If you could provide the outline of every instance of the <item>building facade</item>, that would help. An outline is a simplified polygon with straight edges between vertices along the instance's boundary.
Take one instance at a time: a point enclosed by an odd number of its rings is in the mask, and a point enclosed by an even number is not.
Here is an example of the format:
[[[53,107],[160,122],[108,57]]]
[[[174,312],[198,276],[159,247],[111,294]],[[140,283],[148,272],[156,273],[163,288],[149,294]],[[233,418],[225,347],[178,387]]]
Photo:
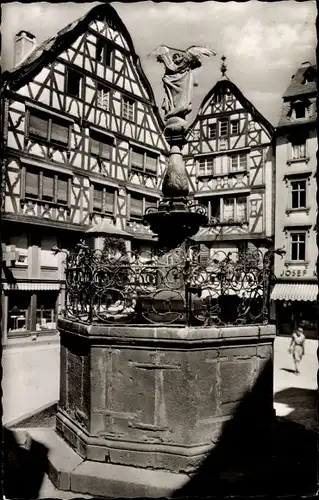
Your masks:
[[[228,79],[223,57],[222,71],[223,75],[204,99],[195,120],[190,128],[187,144],[184,149],[185,159],[191,186],[196,201],[206,207],[208,216],[208,224],[200,230],[195,239],[200,243],[201,253],[204,256],[218,249],[226,251],[252,251],[257,248],[266,248],[271,245],[274,232],[273,212],[274,200],[274,160],[272,140],[274,130],[270,123],[265,119],[243,95],[236,85]]]
[[[2,285],[2,325],[3,337],[47,333],[56,329],[57,312],[63,307],[64,253],[53,254],[52,249],[55,245],[63,250],[69,250],[90,228],[103,220],[111,225],[132,235],[132,247],[152,246],[153,236],[141,221],[146,208],[156,205],[160,197],[160,188],[165,169],[168,150],[162,131],[162,122],[156,107],[152,90],[143,72],[129,33],[114,9],[109,4],[94,7],[87,15],[64,28],[55,36],[37,47],[33,35],[21,31],[16,38],[16,65],[13,71],[3,74],[2,104],[3,113],[1,126],[4,148],[2,171]]]
[[[315,65],[305,61],[292,77],[284,96],[280,120],[276,132],[276,210],[275,243],[276,248],[281,248],[286,252],[283,258],[277,256],[275,260],[275,272],[276,282],[272,294],[272,298],[276,307],[277,327],[278,334],[290,334],[297,326],[302,325],[307,336],[316,336],[317,295],[318,289],[316,271],[317,255],[316,234],[317,230],[316,223],[317,212],[316,195],[317,189],[315,176],[317,165],[316,153],[318,148],[316,127],[317,113],[317,82]]]

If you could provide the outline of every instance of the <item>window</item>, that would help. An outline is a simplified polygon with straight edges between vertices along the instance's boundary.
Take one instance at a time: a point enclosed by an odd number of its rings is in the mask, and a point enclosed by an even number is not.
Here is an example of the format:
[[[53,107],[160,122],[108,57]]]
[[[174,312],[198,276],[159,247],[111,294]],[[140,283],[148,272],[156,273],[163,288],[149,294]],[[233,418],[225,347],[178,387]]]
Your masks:
[[[214,159],[212,158],[203,158],[199,160],[198,167],[198,174],[199,176],[212,175],[214,174]]]
[[[223,95],[220,93],[216,93],[214,98],[214,102],[217,104],[220,104],[222,101]]]
[[[62,119],[56,117],[52,117],[38,111],[33,110],[29,110],[28,129],[28,136],[33,139],[49,142],[53,144],[58,146],[67,147],[69,143],[69,139],[70,125]]]
[[[137,220],[141,220],[145,212],[148,208],[153,207],[155,208],[157,205],[157,199],[141,195],[136,193],[132,194],[130,194],[130,219]]]
[[[109,108],[109,89],[103,85],[99,83],[97,85],[97,106],[105,110],[108,110]]]
[[[92,203],[93,212],[102,213],[106,213],[113,214],[114,210],[114,190],[105,187],[100,185],[94,185],[93,188],[93,205]]]
[[[306,234],[307,233],[304,232],[300,233],[291,233],[290,237],[291,239],[291,260],[294,261],[305,261],[306,239]]]
[[[67,81],[66,90],[67,94],[71,95],[75,97],[82,98],[82,96],[83,76],[78,72],[72,69],[67,69]]]
[[[131,167],[132,171],[144,172],[148,174],[156,176],[157,174],[157,155],[137,149],[133,148],[131,151]]]
[[[60,174],[56,174],[44,171],[34,171],[28,170],[25,174],[25,182],[24,197],[34,199],[46,201],[64,205],[68,205],[68,178]]]
[[[231,197],[223,199],[223,221],[226,222],[232,220],[236,221],[241,222],[245,221],[247,217],[247,202],[246,197]]]
[[[208,138],[213,139],[217,138],[216,137],[216,125],[215,123],[213,124],[209,124],[208,127]]]
[[[234,120],[232,121],[231,122],[231,134],[233,135],[237,135],[239,132],[239,120]]]
[[[228,136],[228,119],[220,119],[219,122],[219,135],[220,137],[224,137]]]
[[[235,198],[226,198],[224,199],[224,203],[223,220],[225,221],[234,220],[235,218]]]
[[[134,101],[130,99],[126,98],[123,98],[122,105],[122,114],[123,118],[130,121],[134,121]]]
[[[305,103],[301,102],[295,102],[293,105],[294,114],[294,118],[297,119],[305,118],[305,112],[306,110]]]
[[[229,163],[230,159],[229,156],[225,155],[220,156],[216,157],[215,162],[215,173],[216,175],[220,175],[227,174],[229,171]]]
[[[202,205],[206,207],[207,212],[207,216],[209,220],[213,218],[214,219],[220,219],[220,198],[215,196],[214,197],[206,198],[201,198],[198,200],[200,205]]]
[[[112,145],[111,140],[108,140],[104,135],[96,133],[91,132],[90,141],[90,154],[93,156],[98,158],[103,161],[103,160],[110,161],[112,154]]]
[[[247,168],[247,155],[244,153],[238,153],[240,154],[232,155],[231,158],[231,171],[233,172],[246,170]]]
[[[114,50],[111,46],[107,41],[102,39],[98,39],[97,41],[96,48],[96,60],[101,63],[108,67],[112,66]]]
[[[296,209],[299,208],[306,208],[306,181],[304,180],[299,180],[297,181],[292,181],[291,184],[291,207]]]
[[[130,218],[133,219],[141,219],[143,215],[143,197],[135,194],[130,196]]]
[[[37,331],[37,333],[41,335],[41,331],[56,330],[57,312],[56,304],[57,302],[57,293],[49,291],[34,293],[22,291],[9,293],[8,322],[8,336],[23,336],[23,334],[28,334],[32,331]]]
[[[301,141],[300,138],[298,141],[297,139],[292,142],[291,147],[292,158],[290,159],[294,159],[294,160],[306,158],[306,142],[305,140]]]

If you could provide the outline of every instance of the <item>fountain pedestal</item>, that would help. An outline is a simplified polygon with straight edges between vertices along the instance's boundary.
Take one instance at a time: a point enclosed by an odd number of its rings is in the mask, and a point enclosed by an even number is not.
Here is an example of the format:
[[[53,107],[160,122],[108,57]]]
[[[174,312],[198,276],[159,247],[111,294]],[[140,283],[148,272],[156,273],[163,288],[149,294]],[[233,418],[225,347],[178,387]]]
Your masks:
[[[95,495],[110,494],[106,484],[110,479],[109,472],[97,481],[90,480],[93,463],[99,471],[109,471],[113,463],[116,471],[118,466],[134,467],[141,478],[146,470],[145,483],[136,495],[157,496],[168,496],[188,480],[186,474],[195,473],[208,455],[212,453],[222,438],[225,425],[233,418],[238,407],[260,378],[263,380],[258,405],[247,408],[247,422],[249,426],[269,423],[272,415],[272,364],[275,327],[269,325],[220,328],[150,327],[86,325],[60,319],[59,328],[61,339],[61,393],[56,425],[57,432],[83,460],[79,475],[76,468],[70,472],[70,489],[75,492],[89,493]],[[165,472],[170,480],[168,489],[162,485],[154,489],[147,478],[152,471],[154,479]],[[124,475],[122,488],[116,494],[122,496],[128,487]],[[56,485],[62,487],[57,478]]]

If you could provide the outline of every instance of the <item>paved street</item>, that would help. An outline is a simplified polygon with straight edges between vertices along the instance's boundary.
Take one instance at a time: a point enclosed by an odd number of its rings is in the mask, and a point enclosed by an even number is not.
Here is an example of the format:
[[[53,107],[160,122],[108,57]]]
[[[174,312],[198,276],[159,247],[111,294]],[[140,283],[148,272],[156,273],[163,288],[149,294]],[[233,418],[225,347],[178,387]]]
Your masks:
[[[44,407],[51,404],[59,399],[59,337],[56,336],[51,338],[38,340],[28,345],[23,345],[19,343],[4,347],[2,355],[2,360],[3,376],[2,383],[3,397],[2,401],[3,407],[3,424],[12,423],[19,419]]]
[[[316,351],[318,344],[317,340],[307,340],[305,347],[305,355],[301,363],[299,376],[293,373],[294,367],[292,356],[288,352],[290,339],[283,337],[277,337],[275,341],[275,352],[274,359],[275,363],[274,376],[274,405],[277,416],[286,418],[294,422],[304,425],[307,429],[317,431],[316,407],[317,395],[317,373],[318,365]]]

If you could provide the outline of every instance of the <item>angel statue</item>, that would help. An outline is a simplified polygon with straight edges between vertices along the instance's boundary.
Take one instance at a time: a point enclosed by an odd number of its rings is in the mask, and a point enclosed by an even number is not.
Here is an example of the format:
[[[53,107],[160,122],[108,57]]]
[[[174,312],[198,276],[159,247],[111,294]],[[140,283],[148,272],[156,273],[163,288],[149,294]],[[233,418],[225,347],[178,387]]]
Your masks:
[[[183,121],[187,115],[191,112],[191,105],[194,82],[194,70],[202,65],[201,60],[202,56],[209,56],[216,55],[215,51],[207,47],[196,46],[192,46],[185,50],[180,50],[171,48],[164,45],[161,45],[151,53],[150,56],[155,56],[158,62],[164,63],[166,69],[165,74],[162,80],[164,85],[165,95],[162,107],[165,113],[164,118],[166,122],[170,119],[177,117]]]

